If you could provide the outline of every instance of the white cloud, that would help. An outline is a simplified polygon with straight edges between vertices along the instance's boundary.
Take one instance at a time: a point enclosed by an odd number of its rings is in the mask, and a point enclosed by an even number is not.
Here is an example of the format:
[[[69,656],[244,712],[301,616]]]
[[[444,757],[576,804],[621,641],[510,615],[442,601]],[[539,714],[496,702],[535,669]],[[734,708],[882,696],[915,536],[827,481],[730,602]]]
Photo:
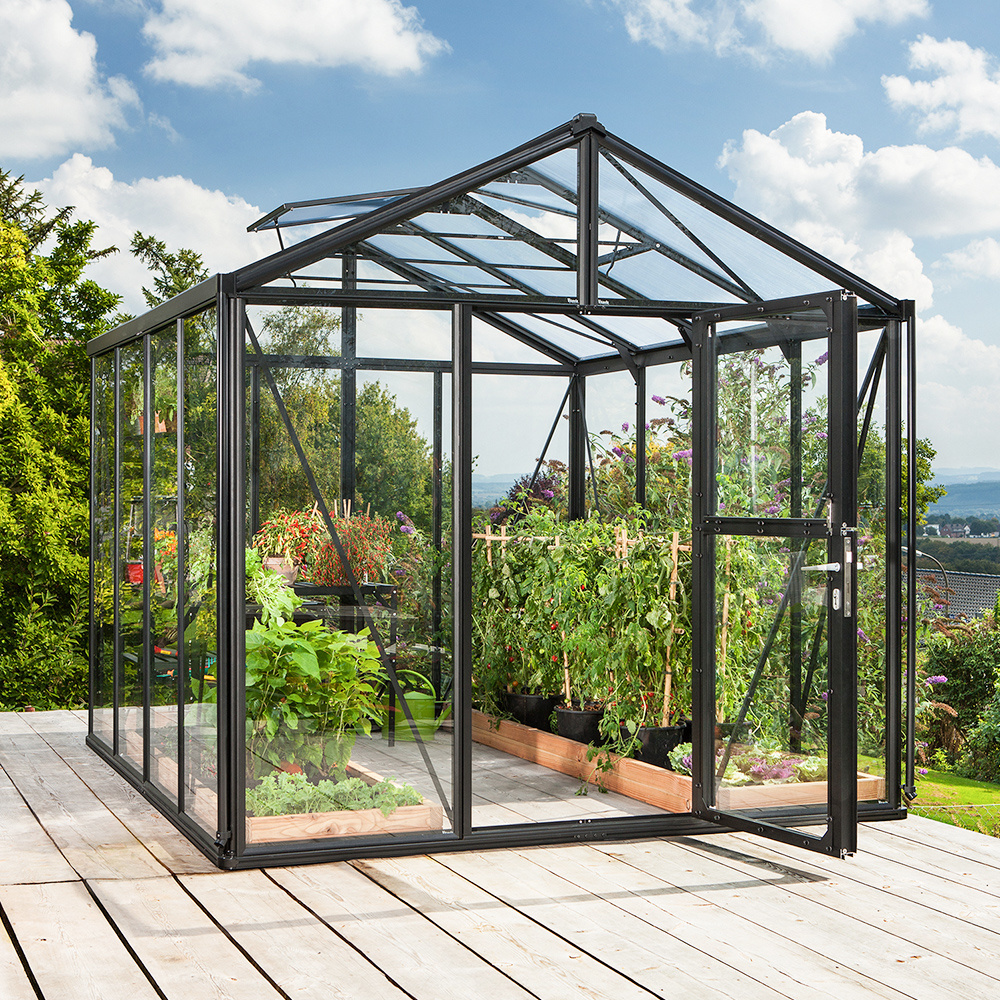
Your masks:
[[[1000,167],[987,157],[977,159],[954,146],[937,151],[921,145],[883,147],[867,152],[859,136],[829,130],[825,115],[804,111],[769,134],[747,129],[739,143],[728,143],[719,161],[736,183],[736,201],[792,235],[900,297],[914,297],[924,309],[930,305],[934,287],[914,249],[913,239],[982,233],[1000,229]]]
[[[211,0],[162,0],[162,9],[147,19],[143,31],[158,55],[145,69],[155,79],[206,87],[228,85],[251,91],[260,83],[244,71],[253,63],[287,63],[326,67],[355,66],[378,74],[393,75],[422,70],[426,59],[447,50],[447,44],[423,28],[417,8],[404,6],[399,0]]]
[[[34,183],[50,206],[75,205],[75,218],[94,220],[100,227],[94,243],[99,247],[116,245],[120,252],[92,265],[89,274],[101,285],[124,296],[124,308],[135,313],[146,310],[140,287],[153,284],[148,270],[127,251],[133,234],[137,230],[162,240],[172,249],[190,248],[201,254],[210,272],[231,270],[277,250],[275,241],[246,232],[246,227],[263,213],[239,197],[201,187],[189,179],[178,176],[139,179],[131,183],[116,180],[110,170],[95,165],[90,158],[77,153],[56,169],[52,177]]]
[[[798,0],[752,0],[743,4],[746,16],[762,27],[770,45],[821,62],[846,40],[860,30],[862,22],[878,22],[896,25],[909,18],[926,16],[929,12],[927,0],[810,0],[809,4]]]
[[[700,45],[722,54],[741,52],[762,60],[775,52],[789,53],[817,62],[827,61],[837,47],[860,30],[865,22],[896,24],[912,17],[924,17],[930,12],[928,0],[748,0],[612,0],[623,12],[627,29],[633,41],[644,41],[665,50],[678,45]]]
[[[35,158],[58,155],[77,147],[102,148],[113,143],[113,130],[126,126],[126,112],[140,103],[132,85],[123,77],[102,78],[96,63],[97,45],[93,35],[72,28],[72,10],[66,0],[5,0],[0,6],[0,139],[0,158]]]
[[[931,438],[938,452],[940,463],[947,466],[971,466],[989,464],[994,458],[984,455],[985,443],[992,441],[1000,418],[1000,396],[995,389],[1000,380],[1000,348],[968,335],[960,328],[936,315],[919,322],[917,358],[918,435]]]
[[[910,69],[929,72],[934,78],[928,80],[913,80],[904,76],[883,76],[882,82],[891,104],[899,110],[911,109],[917,113],[921,131],[953,129],[960,138],[979,133],[1000,138],[1000,70],[995,59],[986,51],[949,38],[941,42],[924,34],[910,46]]]
[[[974,240],[959,250],[948,253],[936,265],[974,278],[1000,279],[1000,242],[991,237]]]

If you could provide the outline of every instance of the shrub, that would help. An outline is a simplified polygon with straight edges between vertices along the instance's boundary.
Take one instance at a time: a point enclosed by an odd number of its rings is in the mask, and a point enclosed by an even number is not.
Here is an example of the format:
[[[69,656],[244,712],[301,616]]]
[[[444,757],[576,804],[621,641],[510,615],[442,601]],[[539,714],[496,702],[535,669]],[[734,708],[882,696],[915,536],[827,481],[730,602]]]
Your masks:
[[[957,713],[955,723],[960,732],[967,733],[975,726],[994,693],[996,682],[995,672],[1000,663],[1000,632],[997,628],[992,613],[971,621],[954,621],[939,618],[934,624],[935,632],[929,638],[927,644],[927,675],[945,677],[937,693],[937,698],[951,706]]]

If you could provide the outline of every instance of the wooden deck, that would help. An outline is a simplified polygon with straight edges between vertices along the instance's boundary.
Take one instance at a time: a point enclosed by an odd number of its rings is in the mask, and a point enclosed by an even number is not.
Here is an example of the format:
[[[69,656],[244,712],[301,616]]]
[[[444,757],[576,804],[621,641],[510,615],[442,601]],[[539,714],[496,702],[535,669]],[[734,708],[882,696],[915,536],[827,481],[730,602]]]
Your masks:
[[[842,863],[741,835],[455,854],[230,873],[217,871],[83,744],[83,717],[70,713],[0,714],[0,997],[4,1000],[196,1000],[298,998],[469,1000],[684,997],[746,1000],[884,998],[991,1000],[1000,994],[1000,841],[917,818],[861,828],[859,855]]]

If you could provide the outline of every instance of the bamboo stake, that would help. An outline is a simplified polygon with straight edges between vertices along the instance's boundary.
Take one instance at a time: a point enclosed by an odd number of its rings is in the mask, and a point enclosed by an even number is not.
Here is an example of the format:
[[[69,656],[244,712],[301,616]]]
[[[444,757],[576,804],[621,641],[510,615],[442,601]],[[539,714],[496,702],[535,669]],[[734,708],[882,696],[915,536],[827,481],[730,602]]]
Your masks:
[[[725,587],[723,598],[720,644],[720,655],[717,670],[717,691],[719,684],[725,679],[731,594],[730,589],[731,578],[732,536],[726,536]],[[717,700],[716,716],[719,722],[724,721],[724,705]]]
[[[565,704],[568,709],[572,707],[570,675],[567,651],[565,647],[566,639],[565,631],[562,631],[564,668],[564,686]]]
[[[660,725],[666,727],[669,723],[669,709],[672,692],[672,671],[671,660],[672,646],[676,629],[675,620],[672,614],[667,641],[666,659],[664,673],[663,698]],[[675,530],[672,536],[671,553],[672,565],[669,592],[669,597],[672,603],[675,599],[679,578],[678,566],[680,545],[679,532]]]
[[[488,566],[492,567],[493,563],[492,556],[492,532],[490,524],[487,524],[485,538],[486,542]]]

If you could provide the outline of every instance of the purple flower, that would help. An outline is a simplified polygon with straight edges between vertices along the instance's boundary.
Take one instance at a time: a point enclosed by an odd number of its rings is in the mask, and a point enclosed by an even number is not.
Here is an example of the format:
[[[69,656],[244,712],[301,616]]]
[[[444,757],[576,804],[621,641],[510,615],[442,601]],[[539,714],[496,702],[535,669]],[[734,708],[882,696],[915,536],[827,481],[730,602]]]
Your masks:
[[[622,431],[623,433],[627,433],[629,429],[630,425],[628,422],[623,422],[622,427]]]
[[[818,439],[823,440],[827,439],[828,435],[825,431],[818,431],[817,434]]]
[[[625,455],[623,460],[625,464],[634,464],[634,460],[631,456]]]
[[[871,641],[860,626],[857,630],[857,635],[860,640],[867,643]]]
[[[620,446],[615,445],[611,450],[613,454],[617,457],[621,458],[624,453]]]
[[[929,772],[927,768],[919,768],[917,772],[921,775],[925,775]]]
[[[934,675],[926,678],[925,683],[928,685],[942,684],[947,682],[947,677],[943,675]]]
[[[554,493],[552,490],[544,489],[540,491],[542,498],[548,500],[552,499],[554,497]]]
[[[405,534],[410,535],[414,534],[416,530],[414,526],[406,524],[400,525],[400,531]]]
[[[651,429],[651,426],[649,422],[646,422],[645,426],[645,430],[647,430],[647,431]]]
[[[693,463],[692,455],[693,453],[691,449],[676,451],[672,455],[673,460],[685,459],[690,467]]]
[[[661,406],[665,405],[666,401],[664,397],[656,395],[652,395],[651,400]]]
[[[818,366],[825,364],[829,358],[829,350],[817,358],[815,363]]]
[[[397,519],[401,521],[405,521],[406,515],[401,511],[397,511],[396,514]]]
[[[820,697],[824,702],[828,700],[829,696],[829,692],[825,691],[823,692],[822,692]]]

